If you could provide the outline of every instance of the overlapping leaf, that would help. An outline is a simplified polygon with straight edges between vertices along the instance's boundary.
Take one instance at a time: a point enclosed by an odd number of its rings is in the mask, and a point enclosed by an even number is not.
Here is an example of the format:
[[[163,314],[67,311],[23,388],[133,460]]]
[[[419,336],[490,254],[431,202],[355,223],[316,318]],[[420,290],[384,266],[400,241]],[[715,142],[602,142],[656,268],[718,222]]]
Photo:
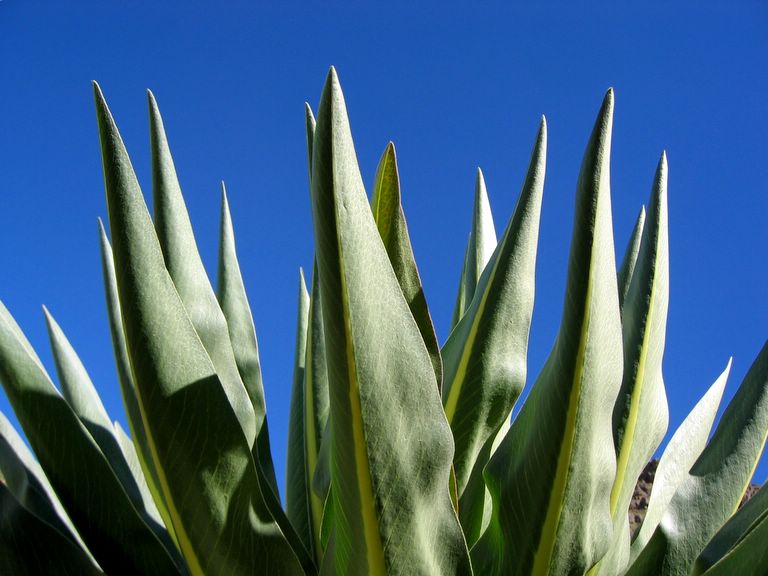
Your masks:
[[[678,488],[654,533],[627,573],[632,576],[651,573],[663,576],[690,572],[696,558],[716,532],[736,510],[754,472],[768,435],[768,342],[766,342],[738,390],[724,412],[711,440]]]
[[[376,224],[398,281],[430,355],[439,389],[443,387],[443,369],[440,349],[424,293],[412,248],[402,204],[398,167],[394,144],[390,142],[380,160],[375,177],[371,205]]]
[[[323,92],[313,146],[311,179],[317,258],[320,279],[330,387],[331,456],[334,521],[321,572],[335,574],[467,574],[471,572],[466,546],[447,490],[453,449],[450,430],[444,417],[431,358],[395,275],[370,210],[357,163],[344,102],[336,73],[331,69]]]
[[[614,258],[609,185],[609,161],[614,93],[607,92],[583,162],[579,182],[564,312],[558,339],[523,408],[485,470],[485,478],[493,499],[493,511],[489,526],[471,552],[475,571],[483,575],[510,574],[573,574],[585,572],[605,554],[612,529],[609,496],[616,469],[610,410],[618,393],[622,376],[621,329]]]
[[[528,340],[535,293],[535,269],[539,226],[546,162],[546,123],[542,120],[525,181],[514,213],[500,242],[493,253],[478,282],[471,303],[443,347],[446,381],[443,394],[446,416],[451,426],[456,448],[454,459],[462,524],[470,544],[475,542],[480,534],[485,498],[482,470],[490,454],[491,445],[503,424],[509,420],[512,409],[525,384]],[[467,499],[463,497],[472,476],[474,481]]]
[[[312,563],[302,559],[302,550],[294,551],[265,501],[272,489],[262,485],[251,452],[256,432],[252,406],[237,372],[227,368],[226,387],[190,319],[213,308],[207,292],[201,289],[202,308],[188,312],[165,265],[164,256],[124,145],[98,86],[95,92],[117,282],[128,351],[144,424],[163,491],[184,558],[193,574],[249,574],[260,571],[278,574],[301,574],[312,569]],[[192,276],[189,290],[194,293],[204,281]],[[234,362],[231,349],[222,353],[224,360]],[[207,328],[226,331],[226,322]],[[159,171],[171,170],[162,157]]]
[[[41,466],[73,523],[99,565],[106,571],[173,574],[179,571],[166,549],[135,508],[96,442],[54,386],[28,342],[5,307],[0,303],[0,380]]]
[[[639,475],[661,442],[668,426],[669,413],[662,375],[662,361],[665,341],[669,288],[667,206],[667,170],[666,155],[662,154],[657,169],[649,206],[648,218],[644,225],[635,265],[626,264],[626,268],[632,268],[630,285],[623,302],[622,317],[624,355],[624,374],[621,389],[613,411],[613,431],[617,460],[617,471],[611,494],[611,510],[614,520],[614,538],[608,553],[600,564],[600,573],[610,575],[619,573],[628,563],[630,545],[627,512]],[[630,246],[630,260],[634,251]]]
[[[472,226],[465,254],[464,262],[460,279],[458,294],[451,325],[452,329],[456,326],[472,301],[477,284],[484,269],[497,245],[497,239],[491,210],[482,169],[478,168],[476,179]]]

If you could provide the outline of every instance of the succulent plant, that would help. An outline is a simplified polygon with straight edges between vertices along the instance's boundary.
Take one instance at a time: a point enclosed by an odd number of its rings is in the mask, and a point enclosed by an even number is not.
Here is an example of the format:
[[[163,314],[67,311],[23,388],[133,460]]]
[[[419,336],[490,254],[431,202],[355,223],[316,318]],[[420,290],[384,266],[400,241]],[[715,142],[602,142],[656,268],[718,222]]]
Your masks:
[[[768,434],[768,344],[760,352],[709,441],[730,363],[671,438],[661,458],[645,520],[632,539],[626,513],[637,478],[667,433],[668,413],[662,370],[668,300],[667,159],[661,154],[646,212],[643,208],[618,272],[614,256],[609,171],[614,94],[606,93],[581,167],[562,324],[550,355],[515,418],[510,417],[527,381],[527,350],[535,290],[535,270],[546,161],[547,127],[542,118],[521,193],[504,233],[497,242],[482,173],[478,172],[474,214],[450,335],[440,348],[412,249],[402,205],[395,147],[389,143],[378,166],[370,202],[359,171],[340,82],[331,68],[316,118],[306,109],[311,198],[316,252],[309,290],[301,272],[284,508],[271,455],[257,340],[236,253],[228,202],[223,188],[218,283],[214,290],[200,258],[156,101],[149,94],[154,218],[150,216],[123,142],[99,87],[94,86],[112,243],[100,225],[105,286],[117,371],[130,432],[109,417],[81,361],[50,313],[46,314],[59,385],[58,389],[9,312],[0,303],[0,378],[36,458],[4,415],[0,419],[0,572],[8,574],[438,574],[762,574],[768,572],[768,500],[762,492],[736,514]]]

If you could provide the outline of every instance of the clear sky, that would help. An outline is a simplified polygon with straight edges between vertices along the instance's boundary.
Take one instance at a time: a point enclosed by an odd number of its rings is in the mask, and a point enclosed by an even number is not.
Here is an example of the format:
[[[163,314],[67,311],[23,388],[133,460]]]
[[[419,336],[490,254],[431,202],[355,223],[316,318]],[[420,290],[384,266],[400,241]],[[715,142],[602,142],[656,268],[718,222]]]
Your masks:
[[[522,183],[540,116],[547,115],[549,148],[537,272],[537,293],[529,352],[529,384],[537,374],[555,338],[561,315],[576,181],[583,151],[605,89],[616,89],[611,182],[617,257],[621,257],[636,215],[649,196],[654,169],[663,149],[668,151],[671,291],[664,373],[671,410],[670,434],[733,356],[734,363],[724,402],[729,400],[768,336],[768,66],[768,7],[760,2],[655,6],[641,10],[616,3],[575,8],[564,2],[533,8],[508,8],[491,3],[365,3],[352,9],[335,2],[307,2],[274,9],[248,3],[62,2],[0,1],[0,296],[54,374],[41,307],[46,304],[79,352],[114,419],[124,420],[109,340],[98,247],[97,217],[107,215],[90,80],[100,81],[147,194],[151,188],[146,88],[151,88],[158,99],[204,262],[215,275],[220,179],[227,183],[241,262],[259,337],[273,447],[278,473],[284,469],[299,267],[311,268],[313,249],[307,182],[303,103],[316,107],[328,66],[336,65],[344,88],[363,176],[369,185],[387,141],[396,142],[405,207],[415,252],[440,342],[447,337],[469,227],[476,167],[484,170],[498,232],[502,233]],[[768,474],[765,456],[755,478],[762,483]],[[0,410],[10,411],[0,391]]]

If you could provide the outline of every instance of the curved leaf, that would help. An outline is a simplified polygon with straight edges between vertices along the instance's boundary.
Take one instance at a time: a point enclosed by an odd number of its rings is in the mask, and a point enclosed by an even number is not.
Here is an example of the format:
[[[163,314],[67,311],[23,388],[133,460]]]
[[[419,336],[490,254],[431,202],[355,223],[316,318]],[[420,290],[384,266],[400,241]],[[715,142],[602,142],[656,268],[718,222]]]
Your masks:
[[[391,266],[370,209],[357,164],[344,101],[335,70],[331,69],[322,96],[313,146],[312,175],[313,213],[327,352],[330,400],[332,488],[334,522],[321,573],[380,575],[406,573],[451,575],[471,573],[466,546],[447,490],[453,449],[450,431],[443,413],[433,367],[422,337]]]
[[[136,510],[97,444],[53,384],[36,356],[29,353],[30,345],[5,307],[0,302],[0,379],[22,427],[46,475],[73,523],[95,559],[105,571],[171,574],[179,572],[167,551]],[[84,478],[82,470],[88,470]]]
[[[238,419],[232,404],[243,410],[248,397],[233,404],[188,315],[187,311],[165,266],[163,254],[125,147],[98,86],[94,86],[118,289],[129,356],[145,428],[181,550],[193,574],[251,574],[258,571],[280,574],[303,574],[302,564],[267,506],[261,485],[251,451],[255,430]],[[216,430],[215,443],[208,435]]]
[[[768,342],[766,342],[735,395],[724,412],[711,440],[677,490],[652,537],[626,574],[633,575],[652,573],[661,575],[689,573],[696,558],[719,528],[734,514],[753,475],[768,434]]]
[[[413,251],[403,210],[396,154],[394,144],[390,142],[380,160],[375,177],[371,204],[375,221],[396,276],[411,311],[430,355],[439,389],[443,387],[443,369],[440,349],[421,282]]]
[[[66,576],[86,576],[103,574],[91,560],[86,552],[57,530],[21,505],[4,484],[0,481],[0,574],[60,574]]]
[[[490,448],[505,421],[509,420],[513,407],[525,384],[528,340],[535,293],[535,270],[540,214],[546,165],[546,122],[542,119],[526,177],[515,211],[500,242],[493,253],[477,285],[472,302],[450,335],[442,350],[445,366],[446,383],[443,392],[446,416],[451,427],[456,447],[454,459],[462,522],[469,543],[474,543],[479,536],[485,499],[481,473],[490,454]],[[475,484],[470,500],[463,497],[474,468]]]
[[[634,561],[646,545],[659,524],[666,509],[680,485],[687,477],[689,471],[705,447],[720,404],[731,366],[730,359],[725,369],[691,411],[669,441],[661,457],[655,474],[652,492],[644,519],[632,542],[630,550],[630,563]]]
[[[624,352],[624,375],[621,388],[613,412],[613,434],[617,460],[616,476],[611,493],[611,510],[614,520],[614,538],[609,551],[600,564],[601,573],[611,575],[619,573],[629,561],[630,537],[627,513],[639,475],[662,441],[668,427],[669,413],[662,374],[662,361],[664,349],[669,292],[668,230],[667,219],[667,168],[666,155],[662,154],[657,169],[649,206],[648,219],[644,226],[641,243],[622,312]]]
[[[610,411],[620,388],[622,371],[621,328],[617,293],[609,186],[609,162],[614,92],[607,92],[584,159],[579,180],[564,313],[557,341],[525,404],[485,470],[485,479],[493,499],[493,512],[489,526],[471,553],[476,572],[483,574],[575,574],[585,572],[603,556],[611,539],[610,489],[616,472]]]
[[[456,304],[451,325],[452,329],[456,326],[470,304],[474,296],[475,289],[482,273],[497,245],[497,239],[493,219],[482,170],[478,167],[476,179],[472,226],[465,255]]]

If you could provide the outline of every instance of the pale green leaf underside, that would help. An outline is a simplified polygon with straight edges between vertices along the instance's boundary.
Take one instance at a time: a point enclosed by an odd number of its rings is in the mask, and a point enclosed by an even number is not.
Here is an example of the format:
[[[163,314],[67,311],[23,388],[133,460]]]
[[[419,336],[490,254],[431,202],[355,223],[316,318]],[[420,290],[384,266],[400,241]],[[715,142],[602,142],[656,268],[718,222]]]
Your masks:
[[[725,369],[697,403],[670,439],[661,457],[655,475],[651,496],[642,525],[636,534],[630,549],[630,562],[634,561],[646,545],[661,520],[663,515],[679,486],[686,478],[689,471],[705,447],[720,404],[731,366],[730,360]]]
[[[471,553],[477,574],[568,574],[585,572],[605,554],[612,530],[609,496],[615,470],[610,409],[618,393],[622,375],[621,331],[616,280],[609,186],[609,160],[614,93],[608,91],[584,158],[579,183],[564,312],[558,339],[523,408],[487,466],[485,478],[493,499],[493,512],[489,526]]]
[[[535,269],[539,226],[546,162],[546,123],[542,120],[525,181],[514,213],[500,242],[493,253],[477,285],[472,302],[443,347],[446,381],[443,393],[446,415],[451,426],[456,448],[454,463],[460,500],[459,511],[465,533],[470,544],[477,540],[481,527],[485,497],[482,471],[490,454],[491,445],[503,424],[509,420],[512,409],[525,384],[528,339],[535,295]],[[474,483],[467,498],[463,497],[472,478]]]
[[[696,558],[716,532],[735,512],[753,474],[768,435],[768,342],[766,342],[738,390],[726,409],[710,441],[677,490],[653,535],[628,572],[632,576],[648,573],[676,575],[690,571]]]
[[[497,240],[492,214],[482,169],[478,168],[476,179],[473,212],[473,219],[465,255],[460,281],[458,294],[451,325],[451,330],[455,327],[469,306],[472,300],[481,275],[496,248]]]
[[[246,434],[213,364],[194,327],[165,264],[161,248],[124,145],[98,87],[95,92],[117,282],[128,351],[145,429],[181,549],[192,574],[243,574],[269,570],[277,574],[303,574],[301,563],[268,508],[251,453],[255,430]],[[215,431],[215,443],[209,436]]]
[[[312,196],[330,384],[332,496],[334,500],[334,521],[322,568],[322,573],[351,574],[467,574],[471,572],[466,546],[447,490],[453,449],[449,427],[443,413],[432,363],[420,332],[400,288],[372,216],[358,168],[344,102],[336,73],[330,70],[319,109],[312,156]]]

